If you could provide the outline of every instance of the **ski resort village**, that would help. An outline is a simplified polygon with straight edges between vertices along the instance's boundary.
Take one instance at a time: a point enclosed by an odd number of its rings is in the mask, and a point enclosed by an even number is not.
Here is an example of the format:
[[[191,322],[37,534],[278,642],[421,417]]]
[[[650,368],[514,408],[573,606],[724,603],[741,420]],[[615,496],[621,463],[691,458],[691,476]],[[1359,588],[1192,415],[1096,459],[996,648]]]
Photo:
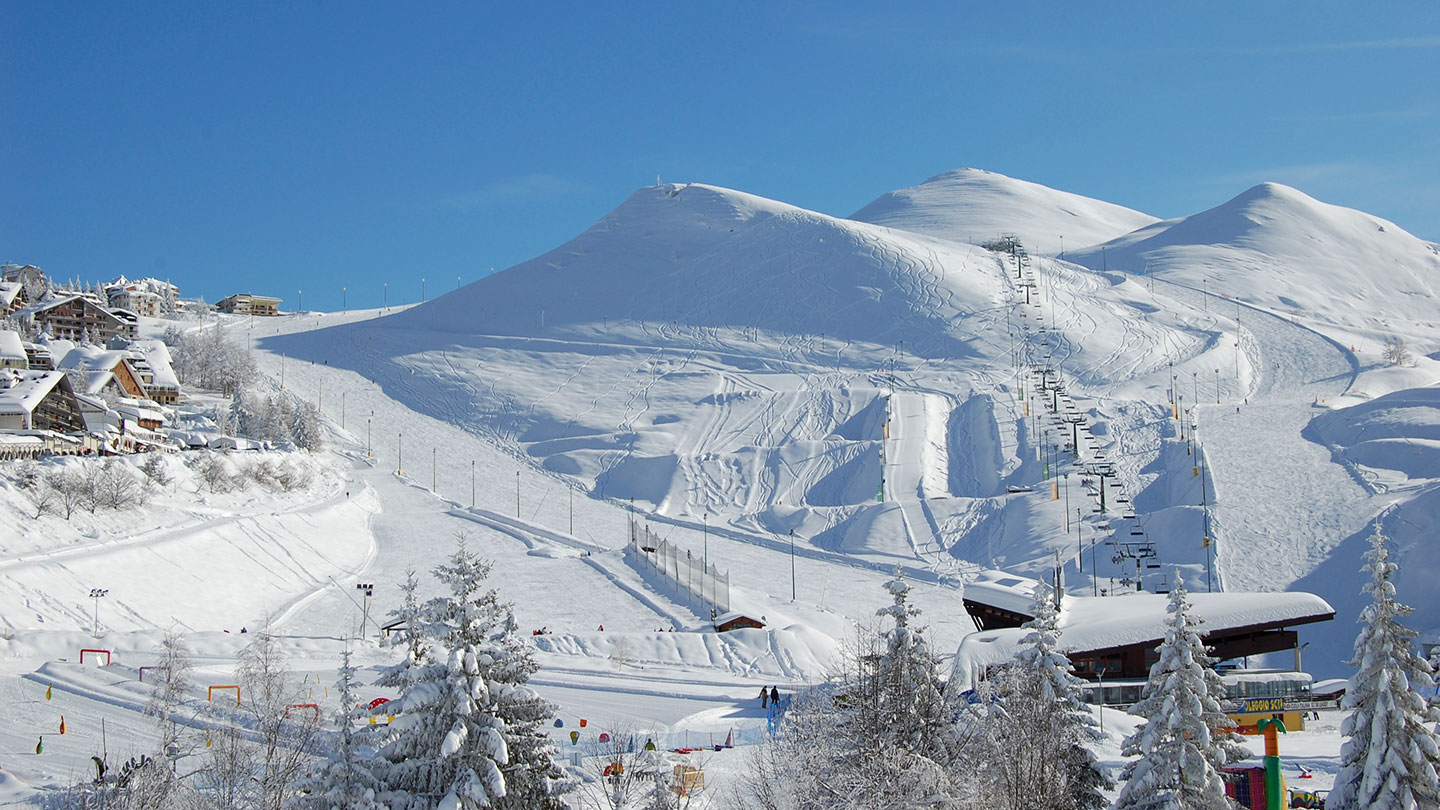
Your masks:
[[[1440,3],[460,3],[0,3],[0,810],[1440,810]]]
[[[5,722],[0,734],[0,801],[45,807],[998,808],[1436,807],[1440,546],[1440,328],[1435,321],[1440,249],[1371,214],[1323,203],[1290,186],[1261,184],[1197,214],[1172,220],[970,168],[885,194],[846,219],[707,184],[642,187],[586,231],[540,257],[464,285],[376,308],[320,311],[246,289],[210,307],[164,280],[58,281],[84,272],[6,264],[0,378],[0,612]]]

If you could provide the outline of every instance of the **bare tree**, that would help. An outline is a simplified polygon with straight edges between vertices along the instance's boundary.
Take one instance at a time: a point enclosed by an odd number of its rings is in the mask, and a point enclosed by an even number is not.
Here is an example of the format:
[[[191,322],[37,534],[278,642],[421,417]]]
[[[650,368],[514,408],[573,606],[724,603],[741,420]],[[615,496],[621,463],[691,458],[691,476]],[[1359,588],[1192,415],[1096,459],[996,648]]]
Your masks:
[[[1405,340],[1399,336],[1391,336],[1384,341],[1383,358],[1390,365],[1395,366],[1410,365],[1413,359]]]
[[[258,750],[255,755],[256,779],[259,785],[257,806],[263,810],[281,810],[295,783],[313,757],[313,744],[318,725],[318,713],[310,711],[289,712],[292,706],[302,702],[304,692],[292,676],[276,638],[268,629],[261,629],[241,652],[237,662],[237,679],[246,698],[241,707],[258,739]]]
[[[84,504],[86,496],[86,486],[82,476],[73,470],[61,469],[47,473],[41,486],[48,488],[54,493],[54,501],[62,511],[66,521],[70,520],[75,509]]]

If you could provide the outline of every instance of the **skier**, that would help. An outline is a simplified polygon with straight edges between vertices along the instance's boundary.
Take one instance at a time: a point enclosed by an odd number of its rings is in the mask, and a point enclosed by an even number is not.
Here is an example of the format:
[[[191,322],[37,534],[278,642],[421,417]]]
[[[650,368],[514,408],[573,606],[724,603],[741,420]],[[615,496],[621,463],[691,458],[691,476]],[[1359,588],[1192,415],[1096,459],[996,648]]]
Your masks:
[[[762,686],[759,697],[760,697],[762,709],[768,706],[769,693],[766,687]]]
[[[770,689],[770,701],[772,705],[778,705],[778,690],[774,685]]]

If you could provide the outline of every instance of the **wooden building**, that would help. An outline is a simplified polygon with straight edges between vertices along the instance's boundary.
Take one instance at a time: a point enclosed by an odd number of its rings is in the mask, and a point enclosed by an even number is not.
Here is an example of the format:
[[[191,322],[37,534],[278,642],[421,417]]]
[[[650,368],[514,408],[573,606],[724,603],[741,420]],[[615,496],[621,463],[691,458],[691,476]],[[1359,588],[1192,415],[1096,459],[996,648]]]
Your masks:
[[[66,374],[58,371],[16,371],[7,369],[0,372],[0,430],[46,430],[61,433],[85,433],[85,424],[74,391]]]
[[[264,296],[259,296],[247,293],[237,293],[221,300],[216,305],[216,309],[222,312],[233,314],[263,316],[279,316],[278,306],[284,299]]]

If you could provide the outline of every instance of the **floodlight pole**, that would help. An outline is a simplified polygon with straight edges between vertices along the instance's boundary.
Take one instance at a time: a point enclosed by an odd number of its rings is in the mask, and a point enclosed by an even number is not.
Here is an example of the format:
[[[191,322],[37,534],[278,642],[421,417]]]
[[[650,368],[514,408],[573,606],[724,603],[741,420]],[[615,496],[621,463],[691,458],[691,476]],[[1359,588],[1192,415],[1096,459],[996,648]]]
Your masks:
[[[516,514],[517,520],[520,516],[520,485],[521,473],[518,469],[516,472]]]
[[[100,599],[108,595],[108,589],[98,588],[92,588],[89,595],[94,601],[94,628],[93,635],[98,638],[99,633],[98,628],[98,605]]]
[[[396,475],[398,476],[403,475],[403,431],[397,433],[397,466]]]

